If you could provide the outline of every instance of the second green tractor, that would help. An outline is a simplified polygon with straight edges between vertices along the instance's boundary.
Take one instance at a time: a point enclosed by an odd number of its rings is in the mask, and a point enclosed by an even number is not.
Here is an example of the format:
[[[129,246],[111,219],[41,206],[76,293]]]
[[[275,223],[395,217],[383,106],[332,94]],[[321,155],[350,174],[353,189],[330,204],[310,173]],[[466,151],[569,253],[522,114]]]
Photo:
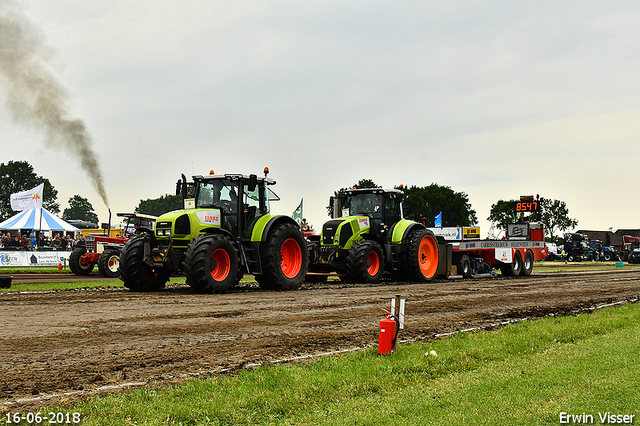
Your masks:
[[[371,188],[346,190],[343,194],[336,193],[330,200],[333,212],[332,219],[324,224],[321,235],[312,237],[309,247],[311,262],[307,281],[320,281],[326,279],[327,274],[336,273],[350,282],[363,283],[377,283],[386,272],[398,280],[420,282],[430,281],[442,272],[439,268],[447,263],[439,261],[446,258],[446,245],[441,237],[437,237],[423,225],[403,218],[402,209],[403,191],[396,189]]]

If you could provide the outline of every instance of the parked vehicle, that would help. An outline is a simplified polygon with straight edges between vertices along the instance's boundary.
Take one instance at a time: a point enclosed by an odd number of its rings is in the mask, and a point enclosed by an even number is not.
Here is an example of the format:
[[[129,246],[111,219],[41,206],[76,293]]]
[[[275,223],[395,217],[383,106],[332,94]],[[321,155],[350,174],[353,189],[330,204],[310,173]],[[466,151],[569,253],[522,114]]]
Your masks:
[[[589,250],[589,260],[608,261],[612,261],[619,260],[618,255],[614,248],[607,246],[600,240],[590,240],[588,244]]]
[[[619,254],[620,260],[625,261],[629,261],[629,257],[632,252],[636,249],[640,249],[640,238],[628,235],[622,235],[622,248]]]
[[[105,235],[93,234],[88,234],[85,238],[85,246],[75,248],[71,253],[69,257],[69,266],[71,271],[77,275],[87,275],[91,273],[97,263],[99,273],[105,277],[109,277],[114,278],[119,276],[118,270],[120,253],[124,243],[137,233],[147,230],[153,232],[155,222],[158,217],[139,213],[122,212],[124,213],[117,213],[117,217],[126,218],[123,235],[115,237],[110,236],[110,225],[105,231]]]
[[[569,262],[584,261],[589,259],[589,246],[588,244],[589,240],[587,235],[579,233],[564,233],[564,243],[565,259]]]

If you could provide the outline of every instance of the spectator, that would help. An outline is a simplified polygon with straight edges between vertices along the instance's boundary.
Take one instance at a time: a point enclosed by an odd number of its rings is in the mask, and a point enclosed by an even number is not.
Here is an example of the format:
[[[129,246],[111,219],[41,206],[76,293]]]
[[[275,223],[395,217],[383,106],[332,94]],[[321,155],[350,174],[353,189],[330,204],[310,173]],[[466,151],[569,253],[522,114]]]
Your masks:
[[[68,236],[66,237],[61,238],[60,243],[60,247],[62,250],[66,250],[68,245]]]
[[[52,247],[57,249],[61,247],[61,243],[60,239],[59,234],[56,234],[55,237],[51,243],[51,245]]]
[[[32,233],[30,233],[29,240],[29,249],[34,250],[36,249],[37,243],[35,235]]]
[[[27,249],[29,246],[29,242],[26,234],[21,236],[19,244],[22,249]]]
[[[83,235],[79,235],[75,245],[75,248],[84,248],[86,247],[86,243]]]

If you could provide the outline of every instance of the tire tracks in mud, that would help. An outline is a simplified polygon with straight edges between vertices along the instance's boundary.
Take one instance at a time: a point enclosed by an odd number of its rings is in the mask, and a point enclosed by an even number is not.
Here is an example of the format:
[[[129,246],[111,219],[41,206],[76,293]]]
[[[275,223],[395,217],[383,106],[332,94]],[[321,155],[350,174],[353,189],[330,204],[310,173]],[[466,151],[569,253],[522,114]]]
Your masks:
[[[189,377],[212,373],[233,371],[248,365],[257,365],[289,359],[304,359],[314,354],[331,353],[376,345],[381,308],[388,308],[389,300],[397,294],[406,299],[406,321],[401,340],[428,339],[465,329],[480,329],[515,320],[588,311],[594,306],[636,298],[640,293],[640,274],[632,269],[578,273],[538,273],[524,279],[491,278],[441,280],[423,284],[385,282],[376,285],[332,284],[304,284],[301,290],[289,292],[264,291],[253,285],[245,285],[226,295],[196,295],[183,286],[171,286],[158,293],[135,293],[119,290],[90,290],[0,294],[0,354],[0,402],[6,407],[21,403],[39,406],[51,402],[42,395],[62,395],[60,399],[81,397],[96,390],[113,391],[127,384],[159,386]]]

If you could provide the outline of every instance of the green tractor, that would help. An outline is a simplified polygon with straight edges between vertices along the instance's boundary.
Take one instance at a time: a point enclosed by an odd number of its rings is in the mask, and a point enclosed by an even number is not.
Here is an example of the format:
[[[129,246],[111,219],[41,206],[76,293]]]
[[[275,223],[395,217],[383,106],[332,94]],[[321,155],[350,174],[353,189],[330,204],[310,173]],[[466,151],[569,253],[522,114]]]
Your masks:
[[[267,187],[277,182],[267,177],[269,168],[265,168],[265,176],[232,174],[201,176],[193,176],[193,182],[188,182],[184,175],[178,180],[176,193],[182,195],[184,210],[173,211],[158,217],[155,232],[144,233],[128,241],[123,248],[120,257],[120,277],[126,287],[133,291],[155,291],[163,288],[172,273],[181,273],[185,275],[187,284],[200,293],[224,293],[234,287],[245,273],[254,275],[261,288],[275,290],[287,290],[299,288],[308,270],[308,253],[305,239],[298,225],[291,217],[270,214],[269,202],[280,199]]]
[[[379,188],[347,190],[344,194],[337,194],[329,200],[333,208],[333,219],[324,224],[321,235],[316,237],[308,244],[311,260],[307,281],[318,281],[326,279],[327,274],[336,273],[340,276],[346,277],[348,281],[362,283],[378,283],[384,273],[391,273],[395,279],[410,281],[426,282],[443,273],[439,268],[444,262],[440,262],[441,258],[446,258],[446,245],[441,237],[437,237],[423,225],[403,218],[402,205],[404,194],[401,190],[387,190]]]

